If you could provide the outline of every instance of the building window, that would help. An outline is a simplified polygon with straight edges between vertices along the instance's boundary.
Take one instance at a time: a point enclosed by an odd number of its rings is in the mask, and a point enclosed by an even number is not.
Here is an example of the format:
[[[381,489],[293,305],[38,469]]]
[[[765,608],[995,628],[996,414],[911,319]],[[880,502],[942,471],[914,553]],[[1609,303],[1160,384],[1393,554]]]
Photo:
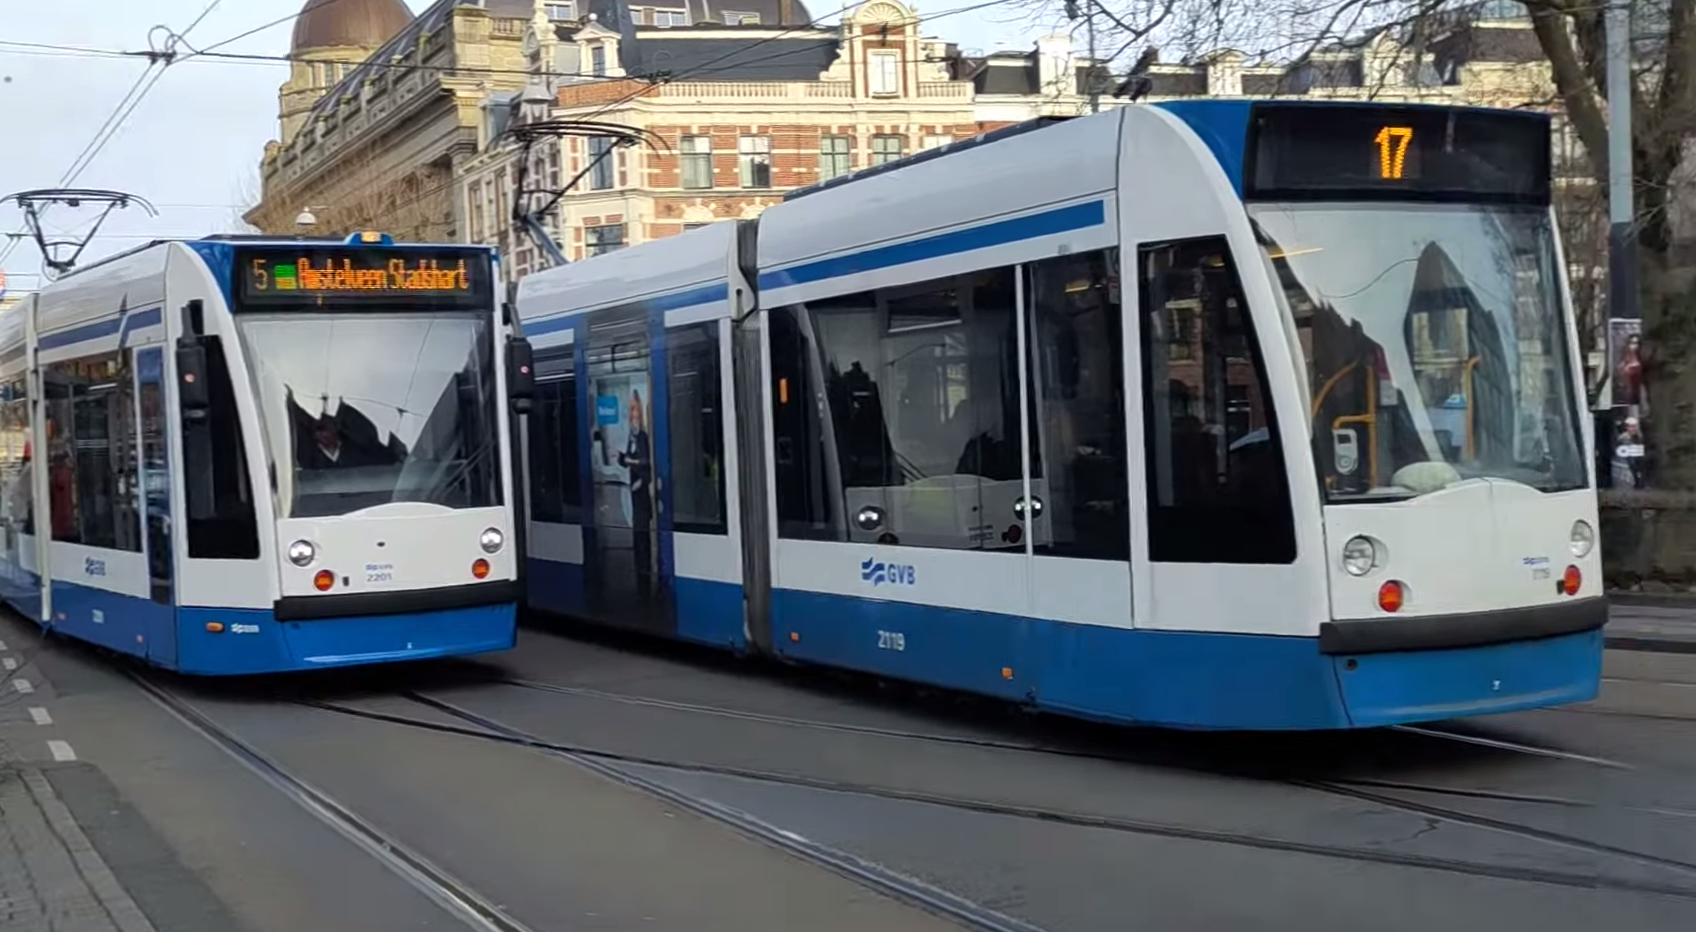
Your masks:
[[[1145,466],[1149,500],[1147,533],[1152,561],[1173,563],[1288,564],[1296,558],[1294,522],[1281,442],[1263,361],[1227,243],[1221,236],[1140,247],[1142,398],[1145,432]],[[1172,340],[1192,344],[1192,359],[1175,360],[1168,348]],[[1181,333],[1179,320],[1192,321],[1195,330]]]
[[[619,223],[585,227],[586,256],[592,257],[619,250],[625,246],[625,224]]]
[[[486,231],[486,214],[484,206],[483,184],[479,181],[473,181],[468,187],[468,223],[471,242],[482,242]]]
[[[597,43],[591,50],[591,74],[598,77],[607,75],[607,59],[606,46]]]
[[[546,15],[550,20],[559,21],[572,21],[576,19],[575,2],[548,2],[544,7]]]
[[[851,171],[850,150],[850,139],[846,136],[823,136],[820,141],[819,162],[819,180],[825,180],[847,174]]]
[[[740,183],[743,188],[769,188],[771,184],[770,138],[766,136],[742,136],[739,140],[739,165]]]
[[[677,9],[657,9],[652,11],[652,20],[654,25],[662,28],[675,27],[681,27],[689,25],[688,15],[685,10]]]
[[[48,435],[51,532],[53,540],[106,549],[140,553],[140,521],[137,503],[136,417],[133,376],[126,351],[50,364],[44,373]]]
[[[506,169],[501,169],[496,176],[493,193],[495,206],[494,215],[491,219],[490,239],[498,241],[503,238],[509,225],[508,194],[508,174]]]
[[[897,95],[900,91],[900,60],[897,52],[889,51],[875,51],[868,54],[869,88],[871,94],[884,96]]]
[[[681,185],[684,189],[697,190],[712,189],[713,183],[711,138],[707,136],[685,136],[680,139]]]
[[[614,162],[613,141],[610,137],[589,137],[588,142],[588,154],[592,167],[588,177],[590,190],[608,190],[614,187],[616,174],[616,167]]]
[[[878,165],[897,160],[903,156],[904,142],[904,137],[897,135],[881,135],[873,135],[872,142],[872,155],[871,164]]]
[[[754,13],[725,11],[723,14],[724,22],[730,25],[759,25],[761,21],[760,14]]]
[[[954,142],[954,137],[950,135],[927,135],[922,138],[921,150],[928,150],[942,147]]]

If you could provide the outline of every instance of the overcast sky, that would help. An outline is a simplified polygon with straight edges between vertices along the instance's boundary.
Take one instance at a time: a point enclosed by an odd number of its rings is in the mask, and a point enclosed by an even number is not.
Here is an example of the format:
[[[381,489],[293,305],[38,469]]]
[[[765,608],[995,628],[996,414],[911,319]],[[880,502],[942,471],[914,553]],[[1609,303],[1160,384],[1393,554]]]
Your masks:
[[[186,38],[191,47],[204,48],[277,21],[300,7],[302,0],[0,0],[10,9],[0,39],[0,115],[4,120],[4,141],[0,143],[0,196],[27,189],[56,187],[148,67],[146,59],[110,54],[162,46],[165,38],[154,26],[182,31],[212,7]],[[83,256],[84,262],[155,239],[240,230],[238,214],[258,192],[257,163],[265,143],[277,133],[277,88],[287,75],[287,63],[201,59],[170,66],[74,182],[75,186],[116,189],[147,197],[160,211],[154,218],[135,208],[113,213]],[[1021,34],[1034,35],[1010,1],[1007,12],[991,9],[943,18],[923,30],[969,48],[990,49],[1001,43],[1026,46]],[[39,288],[39,255],[33,243],[0,239],[1,262],[13,292]],[[288,53],[293,17],[220,48],[221,52],[281,55]],[[78,232],[92,212],[59,209],[49,216],[49,230]],[[11,203],[0,207],[0,238],[23,229],[20,212]],[[921,16],[968,5],[971,0],[919,0]],[[105,50],[106,54],[29,47],[25,44]],[[424,10],[432,0],[407,0],[414,10]]]

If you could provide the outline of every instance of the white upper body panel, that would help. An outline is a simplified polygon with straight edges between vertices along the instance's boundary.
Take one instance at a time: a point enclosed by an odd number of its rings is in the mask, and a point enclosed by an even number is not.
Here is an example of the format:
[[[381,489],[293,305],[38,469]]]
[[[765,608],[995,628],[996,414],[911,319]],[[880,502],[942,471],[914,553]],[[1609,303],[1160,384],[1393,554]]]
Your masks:
[[[549,337],[570,327],[569,320],[584,313],[667,296],[677,296],[676,309],[724,301],[723,293],[694,292],[725,281],[735,249],[738,225],[722,222],[526,276],[518,286],[517,310],[525,335],[540,347],[560,341]]]
[[[810,261],[909,240],[932,233],[1023,214],[1113,191],[1117,184],[1118,138],[1122,117],[1118,111],[1082,118],[979,144],[964,143],[938,157],[807,194],[768,209],[760,218],[758,256],[762,293],[788,283],[767,273],[795,268]]]

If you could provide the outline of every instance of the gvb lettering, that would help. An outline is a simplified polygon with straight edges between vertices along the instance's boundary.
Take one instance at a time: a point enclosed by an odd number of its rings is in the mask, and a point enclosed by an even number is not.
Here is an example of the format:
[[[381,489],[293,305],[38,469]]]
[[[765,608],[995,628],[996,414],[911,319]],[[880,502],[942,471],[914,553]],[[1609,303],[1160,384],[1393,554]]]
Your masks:
[[[860,563],[861,581],[868,582],[874,587],[886,584],[902,586],[916,586],[916,569],[913,565],[880,562],[874,556]]]

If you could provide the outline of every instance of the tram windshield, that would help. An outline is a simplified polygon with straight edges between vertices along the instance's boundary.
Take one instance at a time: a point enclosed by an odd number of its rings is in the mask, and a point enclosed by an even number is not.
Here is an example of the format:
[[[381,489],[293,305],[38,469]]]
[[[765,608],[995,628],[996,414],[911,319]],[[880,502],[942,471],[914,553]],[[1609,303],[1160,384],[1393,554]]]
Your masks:
[[[423,503],[458,509],[500,505],[499,446],[492,325],[487,313],[314,314],[242,314],[238,318],[273,465],[280,515],[299,518],[344,515],[391,503]]]
[[[1329,204],[1255,204],[1250,209],[1265,254],[1275,270],[1305,358],[1315,451],[1329,501],[1408,498],[1472,478],[1506,479],[1549,492],[1582,488],[1587,482],[1552,223],[1547,209],[1473,205]]]

